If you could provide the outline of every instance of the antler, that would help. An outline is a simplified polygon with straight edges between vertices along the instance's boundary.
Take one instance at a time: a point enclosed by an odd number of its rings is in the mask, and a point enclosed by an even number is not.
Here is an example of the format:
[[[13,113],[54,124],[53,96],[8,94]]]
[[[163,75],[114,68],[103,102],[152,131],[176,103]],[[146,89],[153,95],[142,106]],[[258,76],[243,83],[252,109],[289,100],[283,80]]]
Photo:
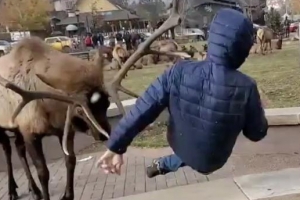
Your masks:
[[[12,127],[17,116],[25,106],[29,103],[34,100],[43,99],[53,99],[59,101],[65,102],[66,103],[73,104],[73,108],[77,107],[79,106],[82,110],[82,113],[84,113],[90,122],[97,130],[108,138],[109,138],[109,134],[100,126],[93,116],[93,115],[88,107],[85,98],[67,96],[65,95],[45,92],[31,91],[27,91],[22,89],[16,85],[10,82],[4,78],[0,76],[0,85],[1,85],[19,94],[22,98],[22,100],[13,114],[10,123]],[[71,124],[70,115],[71,114],[70,107],[68,107],[65,126],[64,130],[63,143],[63,147],[67,147],[67,141],[69,130]],[[69,155],[67,148],[63,148],[66,155]],[[81,113],[80,109],[76,111],[80,114]]]
[[[127,73],[130,69],[133,64],[141,57],[147,54],[153,53],[157,54],[172,55],[178,56],[177,52],[162,52],[150,50],[150,45],[165,32],[181,23],[181,20],[179,12],[179,4],[181,0],[173,0],[171,6],[170,4],[171,9],[171,13],[169,17],[146,41],[141,44],[138,48],[132,55],[124,64],[122,67],[107,86],[108,91],[112,99],[116,104],[122,114],[125,114],[125,111],[118,94],[118,91],[121,91],[129,95],[134,97],[138,97],[138,95],[130,91],[122,86],[121,83]],[[181,52],[180,55],[181,56],[185,53]],[[185,58],[190,56],[186,55]]]

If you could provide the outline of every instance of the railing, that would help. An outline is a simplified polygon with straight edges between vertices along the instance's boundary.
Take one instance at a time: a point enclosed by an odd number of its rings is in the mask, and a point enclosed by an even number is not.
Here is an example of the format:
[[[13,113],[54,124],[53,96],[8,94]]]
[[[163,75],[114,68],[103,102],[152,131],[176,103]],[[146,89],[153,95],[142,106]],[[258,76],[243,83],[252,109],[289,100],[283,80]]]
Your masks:
[[[132,32],[137,31],[139,33],[145,33],[150,31],[147,29],[132,29],[134,30],[129,30],[129,32]],[[112,34],[113,34],[114,36],[115,32],[107,32],[103,33],[104,36],[108,36]],[[153,33],[152,29],[150,32],[151,33]],[[119,32],[124,32],[122,31],[121,31]]]
[[[85,60],[90,60],[90,51],[83,51],[79,52],[75,52],[69,53],[70,55],[78,57]]]

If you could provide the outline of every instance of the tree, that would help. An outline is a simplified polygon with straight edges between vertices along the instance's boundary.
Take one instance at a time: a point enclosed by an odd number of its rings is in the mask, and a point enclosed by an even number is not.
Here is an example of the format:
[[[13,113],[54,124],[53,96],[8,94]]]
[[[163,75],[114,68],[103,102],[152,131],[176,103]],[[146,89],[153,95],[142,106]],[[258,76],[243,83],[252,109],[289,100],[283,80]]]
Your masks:
[[[138,15],[139,15],[147,19],[152,23],[156,23],[161,17],[162,14],[165,13],[166,9],[166,6],[163,0],[139,0],[141,1],[137,4],[137,8],[136,10]]]
[[[95,0],[91,5],[91,13],[92,17],[93,31],[94,31],[99,28],[103,25],[103,17],[99,11],[98,12],[97,5],[97,1]]]
[[[129,5],[129,4],[128,0],[115,0],[116,3],[124,7],[128,7]]]
[[[282,28],[282,23],[281,23],[282,21],[280,13],[272,7],[268,13],[266,15],[266,20],[267,26],[271,28],[274,32],[278,34],[279,33],[281,32],[283,27]]]
[[[52,9],[52,7],[49,0],[3,0],[0,6],[0,23],[2,26],[6,26],[14,30],[45,30],[49,26],[50,18],[49,14]]]
[[[300,14],[300,1],[298,0],[291,0],[290,2],[291,10],[293,14]]]

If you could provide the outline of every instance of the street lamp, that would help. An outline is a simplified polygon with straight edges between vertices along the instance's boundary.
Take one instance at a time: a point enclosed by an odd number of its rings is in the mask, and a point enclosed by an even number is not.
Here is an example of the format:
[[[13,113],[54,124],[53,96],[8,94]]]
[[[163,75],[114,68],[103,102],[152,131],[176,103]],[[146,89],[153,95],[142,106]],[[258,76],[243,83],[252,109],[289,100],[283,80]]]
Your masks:
[[[53,32],[54,32],[54,28],[55,26],[52,18],[50,22],[51,30]]]
[[[75,11],[75,15],[77,19],[77,25],[78,31],[78,35],[80,35],[80,26],[79,22],[80,24],[79,20],[80,12],[77,8]]]

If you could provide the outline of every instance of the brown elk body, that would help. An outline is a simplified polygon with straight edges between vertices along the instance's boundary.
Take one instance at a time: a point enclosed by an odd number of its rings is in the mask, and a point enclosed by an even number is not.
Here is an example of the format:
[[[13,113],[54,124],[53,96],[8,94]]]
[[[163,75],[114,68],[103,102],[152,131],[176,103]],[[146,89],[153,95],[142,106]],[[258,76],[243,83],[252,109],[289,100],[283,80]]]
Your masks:
[[[156,43],[157,47],[156,47],[158,51],[167,52],[174,52],[178,51],[180,47],[179,46],[175,40],[168,39],[170,40],[161,40]],[[177,61],[177,57],[165,55],[161,55],[157,54],[155,58],[156,63],[161,62],[171,62],[169,61],[175,62]]]
[[[118,44],[114,47],[112,54],[114,59],[116,59],[119,65],[118,68],[119,70],[123,64],[128,58],[130,55],[128,51],[122,46],[122,45]]]
[[[122,65],[123,65],[130,56],[129,52],[120,44],[116,44],[116,45],[113,50],[112,54],[114,59],[115,59],[117,66],[118,70],[120,70]],[[127,74],[126,75],[127,77]]]
[[[272,52],[272,46],[273,32],[272,30],[266,27],[262,27],[264,28],[259,28],[257,31],[257,37],[256,35],[257,44],[259,45],[261,53],[264,55],[265,49],[267,49],[267,45],[269,45],[270,51],[271,54]]]
[[[51,135],[56,135],[64,148],[67,171],[67,183],[65,193],[62,199],[66,199],[70,200],[74,199],[74,173],[76,162],[73,143],[75,130],[86,131],[90,130],[94,137],[99,139],[99,130],[104,133],[110,132],[110,127],[107,120],[106,113],[109,106],[108,96],[103,87],[102,57],[100,54],[97,63],[91,63],[54,50],[45,44],[39,38],[28,38],[19,42],[17,46],[8,54],[0,58],[0,75],[1,77],[0,84],[6,87],[0,87],[0,122],[1,138],[5,135],[5,130],[10,130],[16,133],[17,139],[19,138],[19,143],[17,149],[27,176],[29,180],[29,188],[32,193],[35,200],[42,198],[46,200],[50,200],[48,188],[49,178],[49,173],[43,153],[41,141],[44,136]],[[39,179],[42,187],[42,196],[31,175],[25,156],[25,146],[37,170]],[[16,185],[11,172],[9,184],[9,194],[13,199],[17,197],[15,189]],[[20,108],[20,102],[24,102]],[[43,90],[43,94],[38,92]],[[72,128],[69,127],[71,122]]]

